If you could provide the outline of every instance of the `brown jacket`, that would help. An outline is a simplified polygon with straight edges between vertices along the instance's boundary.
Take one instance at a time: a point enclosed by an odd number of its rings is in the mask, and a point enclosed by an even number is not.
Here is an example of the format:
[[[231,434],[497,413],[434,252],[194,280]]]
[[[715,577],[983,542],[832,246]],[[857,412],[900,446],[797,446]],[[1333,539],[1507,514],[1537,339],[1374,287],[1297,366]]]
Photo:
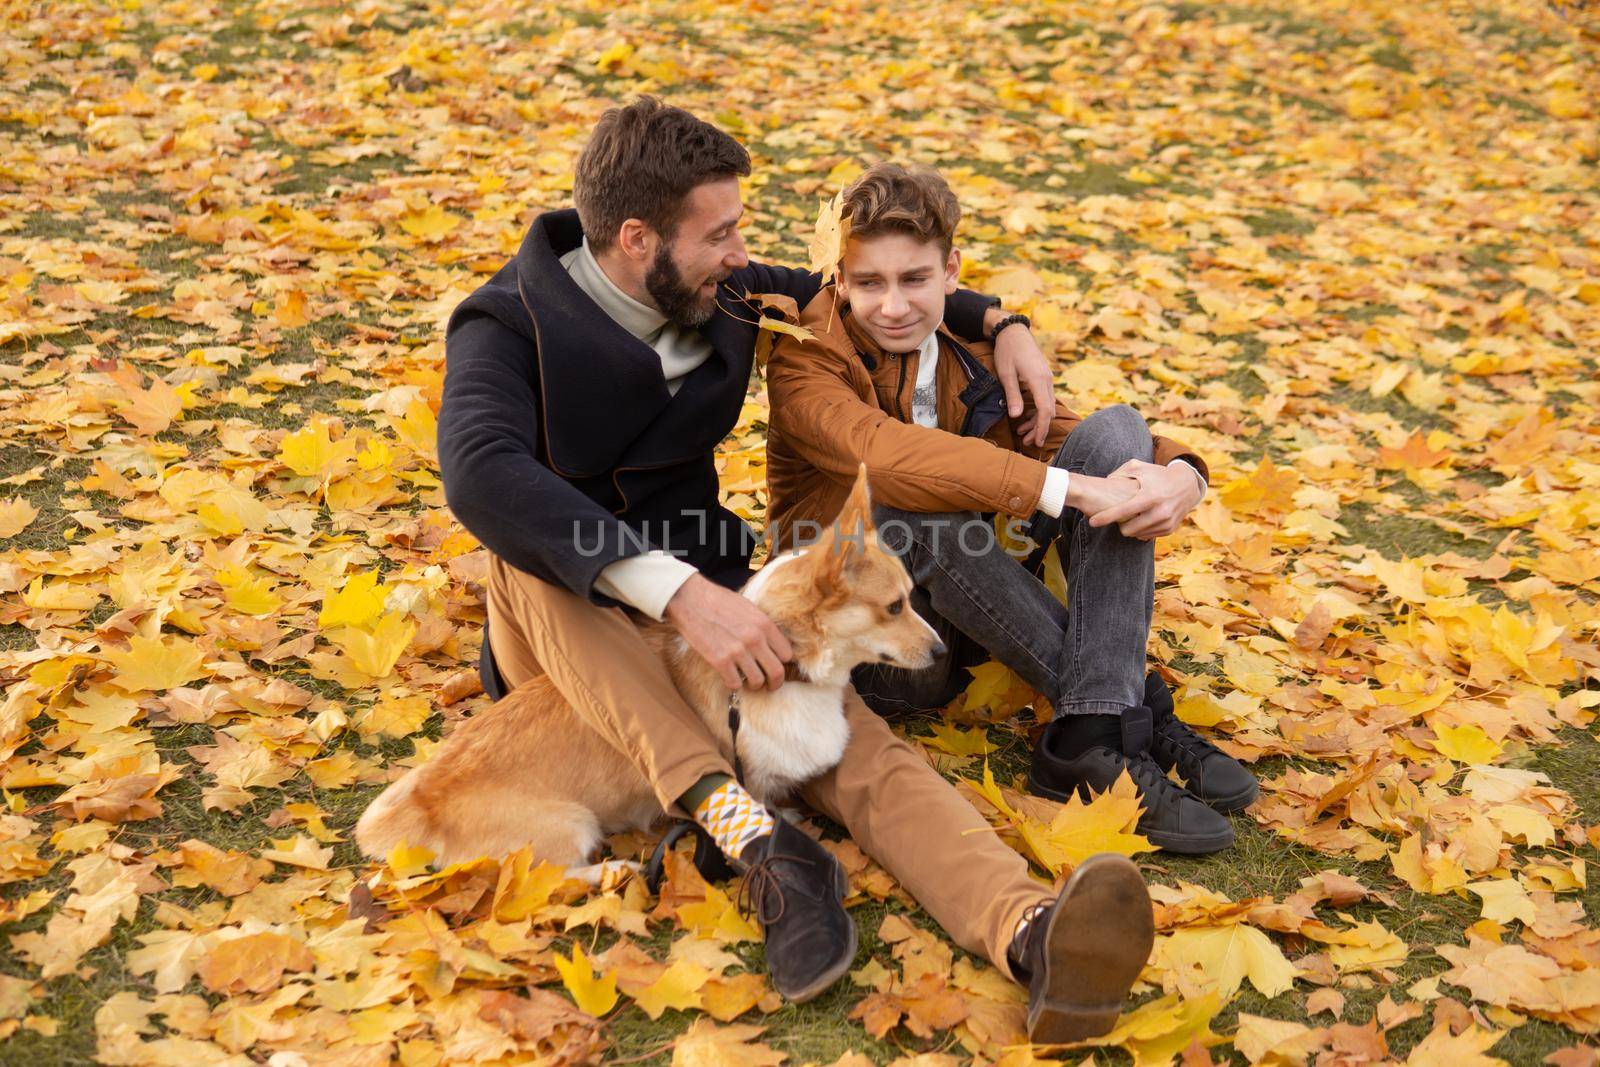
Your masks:
[[[1037,510],[1048,464],[1080,418],[1058,401],[1046,443],[1037,449],[1023,444],[1014,432],[988,344],[966,344],[939,327],[940,359],[936,377],[938,429],[914,424],[911,412],[919,357],[916,352],[903,355],[884,352],[852,320],[829,285],[801,313],[799,323],[815,336],[806,342],[783,334],[776,339],[766,370],[771,413],[768,438],[768,531],[777,552],[793,545],[796,523],[828,524],[843,505],[860,463],[866,463],[874,502],[915,512],[967,511],[1003,512],[1026,520]],[[1204,462],[1175,441],[1155,437],[1155,462],[1164,464],[1181,456],[1206,474]],[[1031,399],[1018,421],[1025,421],[1032,413]]]

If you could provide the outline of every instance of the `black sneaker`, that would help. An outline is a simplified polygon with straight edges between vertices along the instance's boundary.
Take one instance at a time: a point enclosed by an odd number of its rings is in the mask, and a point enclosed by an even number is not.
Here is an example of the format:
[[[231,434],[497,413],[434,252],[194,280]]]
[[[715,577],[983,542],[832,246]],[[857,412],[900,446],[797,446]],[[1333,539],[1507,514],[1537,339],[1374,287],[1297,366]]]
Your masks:
[[[1121,715],[1122,752],[1100,744],[1076,753],[1062,752],[1057,726],[1064,721],[1059,717],[1047,726],[1035,751],[1027,781],[1030,792],[1063,802],[1075,792],[1086,801],[1109,788],[1126,769],[1138,790],[1143,811],[1136,830],[1158,847],[1183,854],[1205,854],[1231,847],[1235,834],[1226,817],[1213,810],[1183,787],[1171,781],[1149,753],[1154,731],[1151,710],[1143,706],[1129,709]]]
[[[1153,733],[1150,749],[1151,756],[1164,773],[1175,768],[1191,793],[1218,812],[1234,812],[1248,807],[1259,795],[1257,779],[1245,766],[1196,733],[1176,716],[1171,692],[1159,675],[1152,671],[1145,680],[1145,700],[1153,714]]]
[[[1071,875],[1056,901],[1037,913],[1021,937],[1014,940],[1008,955],[1016,979],[1028,986],[1027,1031],[1031,1042],[1047,1044],[1066,1043],[1110,1032],[1115,1024],[1128,992],[1150,956],[1154,934],[1152,905],[1143,879],[1134,863],[1122,855],[1103,853],[1088,857]]]
[[[830,853],[799,829],[780,818],[773,833],[748,843],[740,857],[742,876],[738,900],[742,911],[753,915],[764,931],[767,964],[774,988],[790,1002],[805,1002],[820,994],[848,971],[856,953],[858,938],[855,922],[841,904],[849,889],[847,874]]]

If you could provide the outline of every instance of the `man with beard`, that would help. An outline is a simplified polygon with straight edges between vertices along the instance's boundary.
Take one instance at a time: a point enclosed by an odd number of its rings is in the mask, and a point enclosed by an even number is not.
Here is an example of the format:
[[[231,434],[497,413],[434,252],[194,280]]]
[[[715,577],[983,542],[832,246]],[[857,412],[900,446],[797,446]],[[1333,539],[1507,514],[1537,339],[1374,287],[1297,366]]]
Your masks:
[[[733,591],[746,581],[753,535],[719,500],[714,449],[737,422],[749,381],[761,308],[748,294],[780,294],[805,307],[821,288],[816,274],[749,262],[741,238],[739,177],[750,173],[748,153],[731,137],[680,109],[647,98],[604,113],[575,167],[574,209],[536,217],[517,255],[455,311],[447,331],[447,368],[438,433],[441,472],[450,509],[490,552],[483,673],[491,697],[546,674],[578,716],[636,762],[666,810],[688,813],[747,881],[776,989],[794,1001],[814,997],[850,968],[857,932],[841,901],[848,879],[829,851],[764,809],[734,780],[711,735],[638,631],[628,612],[665,620],[736,689],[781,686],[792,651],[786,637],[758,607]],[[1041,1039],[1062,1040],[1111,1022],[1149,947],[1151,911],[1141,878],[1127,861],[1086,865],[1056,899],[1029,877],[1026,864],[926,762],[852,694],[846,710],[852,737],[839,767],[803,790],[803,800],[840,823],[966,948],[1031,981],[1030,1029]],[[1048,366],[1026,331],[1013,329],[998,360],[1014,416],[1022,414],[1019,371],[1039,409],[1052,394]],[[977,340],[1003,316],[995,301],[962,290],[949,297],[946,320],[956,333]],[[1043,439],[1048,422],[1021,427]]]

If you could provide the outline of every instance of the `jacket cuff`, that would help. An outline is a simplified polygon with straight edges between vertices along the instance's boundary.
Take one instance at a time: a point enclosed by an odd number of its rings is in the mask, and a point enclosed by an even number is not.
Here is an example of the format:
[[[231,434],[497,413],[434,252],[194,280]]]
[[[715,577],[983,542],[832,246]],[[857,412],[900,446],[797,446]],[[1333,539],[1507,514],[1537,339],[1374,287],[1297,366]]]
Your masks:
[[[1001,492],[996,503],[997,509],[1019,518],[1029,519],[1040,507],[1048,473],[1052,468],[1038,460],[1014,452],[1008,454],[1008,461],[1001,484]]]
[[[1154,440],[1154,463],[1164,466],[1178,459],[1182,459],[1195,469],[1208,485],[1210,480],[1209,468],[1202,458],[1178,442],[1163,436],[1157,436]]]

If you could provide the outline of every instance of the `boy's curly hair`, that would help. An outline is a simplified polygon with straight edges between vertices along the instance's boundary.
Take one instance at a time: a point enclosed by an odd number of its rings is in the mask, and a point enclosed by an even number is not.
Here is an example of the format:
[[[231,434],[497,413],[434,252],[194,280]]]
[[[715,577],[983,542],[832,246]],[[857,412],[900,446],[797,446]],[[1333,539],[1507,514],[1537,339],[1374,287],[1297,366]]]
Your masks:
[[[948,256],[961,215],[960,203],[942,176],[932,168],[921,165],[904,166],[890,162],[880,162],[867,169],[845,190],[842,214],[849,219],[849,236],[866,238],[887,233],[906,233],[923,242],[938,242],[943,253]]]

